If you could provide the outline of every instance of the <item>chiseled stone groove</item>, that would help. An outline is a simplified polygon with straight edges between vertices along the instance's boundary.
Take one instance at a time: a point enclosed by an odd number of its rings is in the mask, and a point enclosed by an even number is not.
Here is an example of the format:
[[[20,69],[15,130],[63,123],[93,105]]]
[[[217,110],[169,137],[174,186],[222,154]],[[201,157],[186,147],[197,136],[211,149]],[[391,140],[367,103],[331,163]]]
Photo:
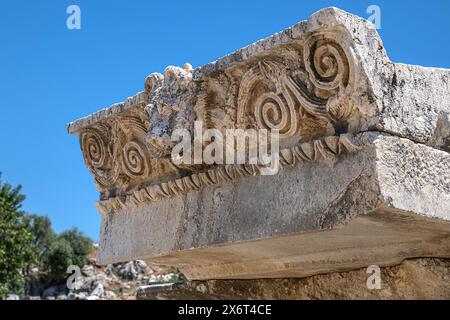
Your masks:
[[[97,202],[97,207],[100,212],[106,214],[110,214],[125,209],[135,208],[144,204],[157,201],[200,190],[206,187],[237,181],[244,178],[260,175],[262,166],[258,165],[242,164],[238,165],[225,165],[207,171],[194,174],[167,182],[149,186],[138,190],[128,195],[109,198],[109,199]],[[293,147],[281,150],[279,154],[279,158],[280,170],[286,167],[293,167],[305,163],[335,158],[340,155],[347,153],[353,153],[362,149],[363,145],[355,141],[354,136],[350,134],[345,134],[340,136],[332,136],[306,143],[303,143]]]

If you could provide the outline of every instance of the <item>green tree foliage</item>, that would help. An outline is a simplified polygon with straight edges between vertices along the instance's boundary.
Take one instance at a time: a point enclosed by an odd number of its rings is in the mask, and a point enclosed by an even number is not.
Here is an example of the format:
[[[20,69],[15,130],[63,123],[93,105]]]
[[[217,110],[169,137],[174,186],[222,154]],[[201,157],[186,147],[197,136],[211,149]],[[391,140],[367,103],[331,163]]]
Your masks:
[[[19,293],[22,291],[24,278],[21,271],[27,267],[34,258],[32,247],[33,236],[28,228],[28,224],[24,220],[25,213],[20,210],[25,197],[21,192],[21,186],[13,187],[8,183],[2,182],[0,174],[0,299],[6,296],[9,291]]]
[[[54,280],[59,281],[64,279],[67,268],[71,265],[77,265],[81,267],[88,263],[88,256],[93,247],[93,241],[76,228],[72,228],[72,229],[65,231],[58,235],[45,254],[43,258],[43,269],[51,275]]]
[[[65,276],[66,271],[69,266],[74,264],[73,262],[74,252],[70,244],[67,240],[63,239],[57,239],[50,247],[48,251],[45,255],[43,259],[43,263],[45,270],[49,273],[52,278],[57,281],[61,281]]]
[[[70,245],[73,251],[72,260],[72,264],[81,267],[88,263],[88,256],[91,252],[93,247],[93,243],[91,239],[83,234],[84,233],[80,231],[75,227],[71,229],[63,232],[58,236],[58,240],[63,240],[67,241]]]
[[[38,253],[42,254],[48,251],[50,247],[56,236],[52,228],[51,221],[48,216],[41,216],[33,214],[29,214],[24,217],[24,222],[26,222],[30,230],[33,235],[33,244],[35,249]]]
[[[25,197],[21,192],[21,186],[13,187],[8,183],[2,183],[0,173],[0,299],[4,298],[8,292],[21,293],[23,290],[24,278],[30,279],[30,270],[37,265],[40,272],[37,276],[50,275],[51,280],[59,282],[65,278],[67,268],[71,265],[77,265],[81,267],[88,263],[88,257],[93,247],[93,241],[76,228],[72,228],[57,235],[53,231],[49,217],[31,214],[27,214],[20,210]]]
[[[33,214],[29,214],[24,216],[24,222],[27,224],[28,228],[33,236],[32,247],[34,256],[37,258],[36,265],[40,270],[44,268],[43,262],[50,248],[56,237],[51,225],[51,220],[46,216],[41,216]],[[28,274],[32,265],[30,264],[25,272]],[[30,260],[31,264],[34,262]]]

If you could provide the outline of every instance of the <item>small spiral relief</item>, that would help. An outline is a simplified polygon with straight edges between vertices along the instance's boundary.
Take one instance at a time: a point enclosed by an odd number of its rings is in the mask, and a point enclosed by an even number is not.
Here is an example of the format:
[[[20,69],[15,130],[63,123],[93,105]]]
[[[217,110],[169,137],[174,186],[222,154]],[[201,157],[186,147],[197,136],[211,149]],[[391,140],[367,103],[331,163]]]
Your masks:
[[[317,88],[330,91],[333,90],[347,87],[350,81],[351,73],[351,64],[349,62],[350,55],[346,53],[345,49],[333,40],[320,37],[312,37],[305,43],[304,52],[305,66],[310,75],[310,79]]]
[[[91,172],[93,173],[96,180],[101,187],[107,188],[113,185],[117,180],[119,173],[116,166],[114,164],[108,146],[108,140],[106,139],[107,133],[107,127],[100,127],[100,129],[88,129],[83,132],[80,137],[80,143],[85,162]]]
[[[148,161],[149,157],[146,152],[146,148],[142,146],[139,142],[131,141],[127,142],[123,148],[123,172],[130,177],[134,178],[137,177],[143,177],[147,176],[150,172],[150,165]]]
[[[290,106],[287,101],[278,95],[272,92],[268,92],[261,95],[256,102],[255,107],[255,118],[260,128],[271,130],[279,130],[279,134],[283,136],[291,136],[296,132],[297,128],[296,112],[293,106]]]
[[[81,145],[86,159],[88,164],[89,164],[94,168],[101,168],[105,165],[105,161],[107,157],[107,150],[104,141],[101,136],[101,134],[93,130],[89,130],[82,134],[81,139]]]

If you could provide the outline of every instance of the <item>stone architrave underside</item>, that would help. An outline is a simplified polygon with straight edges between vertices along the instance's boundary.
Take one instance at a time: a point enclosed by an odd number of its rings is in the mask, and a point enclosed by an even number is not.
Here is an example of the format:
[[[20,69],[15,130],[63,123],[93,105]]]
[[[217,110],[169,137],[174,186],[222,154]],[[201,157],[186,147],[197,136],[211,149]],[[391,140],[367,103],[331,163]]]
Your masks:
[[[105,264],[135,259],[178,267],[190,279],[235,279],[301,277],[321,273],[353,269],[375,264],[382,266],[395,264],[412,257],[450,257],[450,70],[391,63],[375,28],[365,20],[334,8],[328,8],[314,14],[307,20],[194,70],[187,65],[183,68],[167,67],[163,74],[153,73],[145,81],[144,91],[126,100],[68,125],[68,132],[78,135],[86,166],[93,174],[100,196],[97,206],[102,218],[98,263]],[[194,130],[194,121],[202,121],[205,129],[280,129],[280,173],[270,176],[261,175],[261,167],[257,165],[174,165],[170,156],[174,143],[170,138],[175,129]]]

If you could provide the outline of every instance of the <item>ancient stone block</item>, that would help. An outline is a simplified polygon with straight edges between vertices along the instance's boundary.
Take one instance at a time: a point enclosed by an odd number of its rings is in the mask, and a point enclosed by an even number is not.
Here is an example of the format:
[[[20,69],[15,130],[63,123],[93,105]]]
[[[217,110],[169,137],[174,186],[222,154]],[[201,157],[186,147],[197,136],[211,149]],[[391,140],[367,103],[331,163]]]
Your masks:
[[[131,98],[68,125],[68,131],[79,136],[85,163],[94,176],[100,195],[97,207],[102,216],[101,241],[97,257],[101,264],[137,259],[179,267],[190,279],[225,279],[293,277],[364,267],[372,264],[387,265],[401,262],[404,258],[425,256],[450,257],[450,91],[449,82],[450,70],[395,64],[389,60],[376,30],[366,21],[335,8],[328,8],[285,30],[196,69],[187,64],[183,68],[167,67],[163,74],[153,73],[145,80],[144,91]],[[280,169],[275,175],[265,175],[266,164],[252,161],[250,157],[243,163],[176,163],[173,157],[174,133],[182,130],[195,137],[197,122],[226,136],[229,129],[278,131],[280,151],[270,154]],[[190,143],[194,152],[198,141],[194,138]],[[209,141],[201,141],[200,147],[206,147]],[[232,144],[238,152],[239,144]]]

